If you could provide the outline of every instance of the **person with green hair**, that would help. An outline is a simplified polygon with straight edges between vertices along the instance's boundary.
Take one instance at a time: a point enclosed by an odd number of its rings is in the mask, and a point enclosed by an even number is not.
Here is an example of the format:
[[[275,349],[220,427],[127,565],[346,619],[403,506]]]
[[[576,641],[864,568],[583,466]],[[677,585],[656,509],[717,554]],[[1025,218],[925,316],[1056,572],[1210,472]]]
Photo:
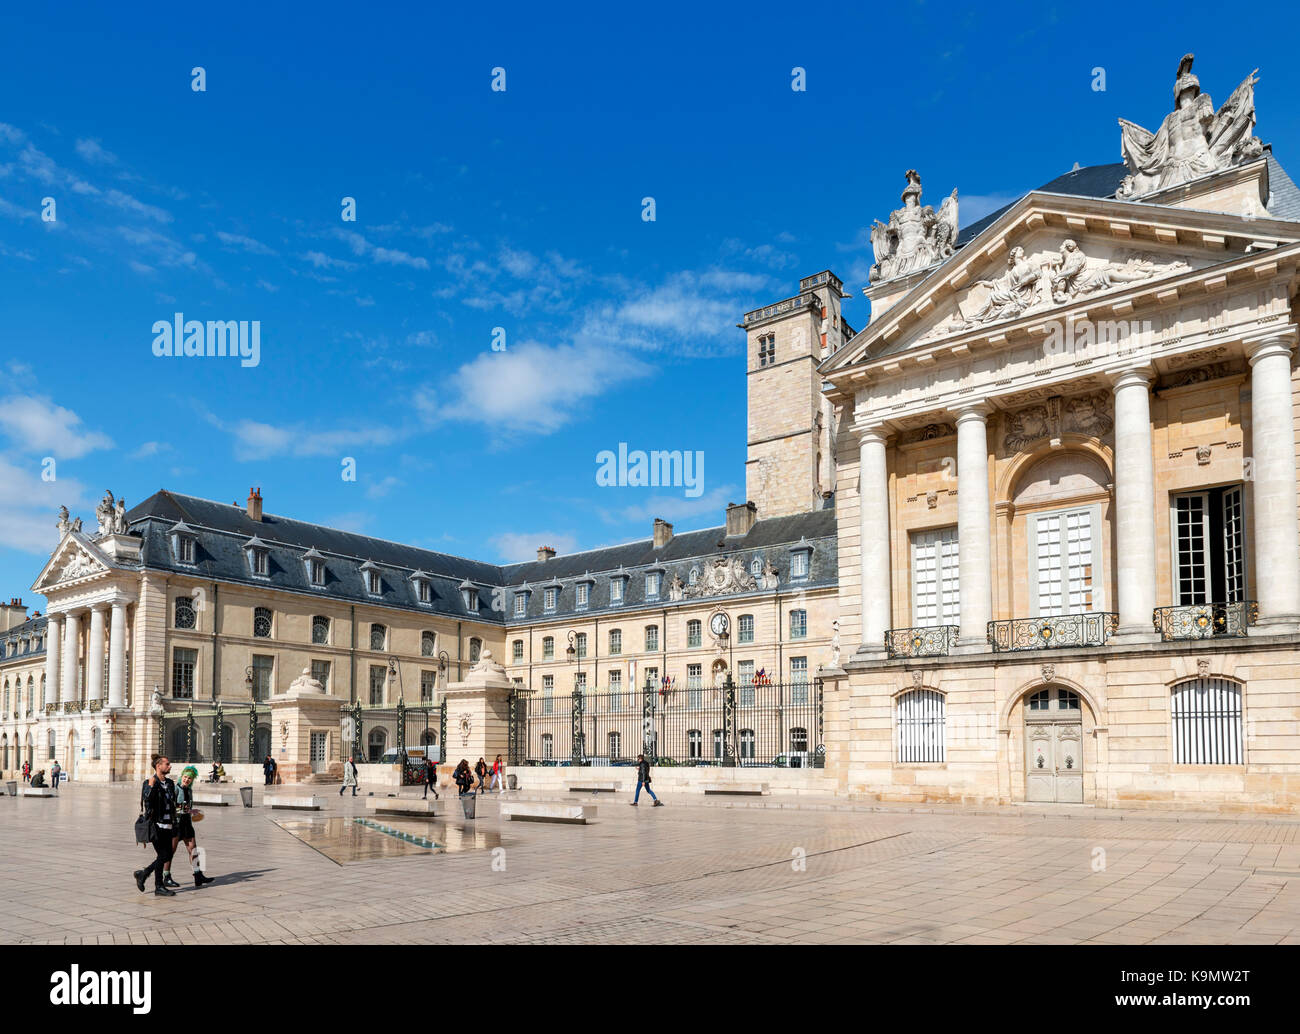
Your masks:
[[[192,868],[196,888],[200,888],[207,883],[213,882],[212,878],[205,875],[195,864],[196,839],[193,822],[202,818],[202,812],[195,811],[193,805],[193,786],[198,776],[198,770],[193,766],[187,766],[181,773],[180,785],[177,789],[177,824],[173,840],[173,853],[180,842],[184,842],[187,848]],[[170,860],[167,866],[166,880],[170,880]]]

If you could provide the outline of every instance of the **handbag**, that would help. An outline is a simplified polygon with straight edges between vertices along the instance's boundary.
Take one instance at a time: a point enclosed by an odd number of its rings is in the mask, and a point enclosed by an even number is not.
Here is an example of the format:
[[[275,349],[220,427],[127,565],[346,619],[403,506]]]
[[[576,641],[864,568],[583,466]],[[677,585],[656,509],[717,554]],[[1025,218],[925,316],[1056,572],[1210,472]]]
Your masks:
[[[136,843],[141,845],[152,843],[155,830],[154,823],[142,812],[135,821],[134,826]]]

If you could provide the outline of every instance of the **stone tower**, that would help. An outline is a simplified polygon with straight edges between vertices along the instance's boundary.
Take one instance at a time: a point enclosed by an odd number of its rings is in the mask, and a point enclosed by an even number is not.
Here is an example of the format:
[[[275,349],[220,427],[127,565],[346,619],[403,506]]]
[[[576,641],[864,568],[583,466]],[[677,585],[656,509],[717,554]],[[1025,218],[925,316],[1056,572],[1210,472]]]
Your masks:
[[[759,519],[805,512],[824,507],[833,490],[835,475],[833,407],[823,396],[817,366],[856,334],[841,316],[842,282],[829,270],[801,279],[798,295],[745,314],[741,327],[747,334],[747,438],[746,497],[757,504]]]

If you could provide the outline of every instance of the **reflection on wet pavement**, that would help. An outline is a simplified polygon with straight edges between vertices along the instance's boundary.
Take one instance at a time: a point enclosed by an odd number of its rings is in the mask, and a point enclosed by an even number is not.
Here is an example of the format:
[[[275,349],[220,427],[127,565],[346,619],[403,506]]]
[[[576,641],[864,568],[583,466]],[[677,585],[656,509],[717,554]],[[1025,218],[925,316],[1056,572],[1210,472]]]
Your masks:
[[[274,824],[338,864],[408,856],[453,853],[494,848],[502,843],[500,834],[469,829],[441,822],[389,819],[382,823],[366,819],[333,817],[292,820],[274,819]]]

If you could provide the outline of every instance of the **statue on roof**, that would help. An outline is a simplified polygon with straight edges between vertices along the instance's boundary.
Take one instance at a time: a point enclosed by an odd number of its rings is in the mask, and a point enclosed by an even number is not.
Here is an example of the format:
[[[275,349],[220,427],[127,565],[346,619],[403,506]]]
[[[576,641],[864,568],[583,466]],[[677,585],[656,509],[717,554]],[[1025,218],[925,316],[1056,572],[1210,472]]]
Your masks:
[[[71,526],[70,516],[66,505],[60,505],[58,512],[57,530],[62,534],[68,531]]]
[[[870,232],[875,261],[869,272],[870,283],[886,281],[929,266],[952,255],[955,246],[958,228],[958,206],[956,189],[945,199],[937,213],[932,206],[921,206],[922,181],[916,170],[908,170],[906,174],[907,184],[901,196],[903,207],[891,213],[888,224],[876,220]]]
[[[1175,107],[1154,134],[1128,120],[1120,119],[1122,155],[1129,172],[1115,194],[1119,199],[1138,197],[1204,176],[1259,157],[1264,145],[1252,133],[1256,120],[1253,87],[1257,81],[1254,71],[1246,77],[1216,114],[1210,95],[1201,93],[1197,77],[1191,71],[1194,55],[1186,53],[1179,65],[1174,89]]]

